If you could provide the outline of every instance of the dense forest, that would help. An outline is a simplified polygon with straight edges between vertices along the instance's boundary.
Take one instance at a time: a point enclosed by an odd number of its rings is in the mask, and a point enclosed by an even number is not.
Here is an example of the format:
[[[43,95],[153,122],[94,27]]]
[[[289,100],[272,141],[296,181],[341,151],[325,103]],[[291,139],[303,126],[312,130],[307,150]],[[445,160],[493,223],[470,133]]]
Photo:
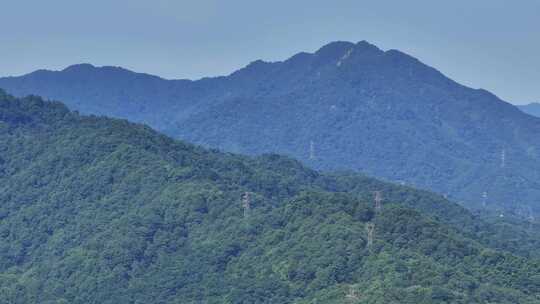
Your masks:
[[[524,218],[539,217],[540,181],[540,119],[527,115],[489,92],[460,85],[433,68],[406,54],[396,50],[384,51],[362,40],[358,43],[336,42],[324,46],[313,53],[299,53],[284,61],[274,62],[256,61],[227,76],[195,80],[168,80],[115,67],[97,67],[87,64],[75,65],[60,71],[41,70],[19,77],[0,78],[0,87],[17,96],[35,94],[64,102],[73,110],[86,114],[104,115],[147,124],[173,137],[224,151],[254,155],[276,153],[292,156],[310,167],[322,170],[354,170],[389,181],[402,181],[411,186],[444,194],[470,208],[517,213]]]
[[[275,154],[249,157],[207,149],[169,138],[144,125],[103,117],[79,115],[58,102],[49,102],[33,95],[19,100],[0,91],[0,303],[360,303],[540,303],[540,241],[537,226],[494,214],[474,214],[436,194],[383,182],[351,172],[322,173],[305,167],[293,159]],[[374,191],[381,191],[382,208],[375,208]]]

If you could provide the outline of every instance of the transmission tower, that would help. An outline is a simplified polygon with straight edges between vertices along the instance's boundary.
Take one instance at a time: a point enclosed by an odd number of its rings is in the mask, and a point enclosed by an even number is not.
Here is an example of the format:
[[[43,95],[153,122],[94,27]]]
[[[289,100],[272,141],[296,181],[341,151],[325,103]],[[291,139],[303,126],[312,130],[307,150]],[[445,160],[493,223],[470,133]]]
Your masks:
[[[527,218],[528,222],[528,228],[531,229],[532,229],[536,220],[532,209],[529,205],[528,208],[528,214]]]
[[[310,153],[309,158],[310,160],[314,160],[315,158],[315,151],[314,142],[312,139],[310,142]]]
[[[245,192],[242,196],[242,204],[244,211],[244,217],[248,217],[251,209],[251,201],[250,194],[249,192]]]
[[[378,213],[382,208],[382,192],[380,191],[375,191],[374,193],[375,209]]]
[[[373,237],[375,228],[375,224],[370,222],[368,222],[367,224],[366,222],[367,240],[367,247],[369,248],[372,246],[373,242]]]
[[[355,287],[356,286],[351,285],[349,288],[348,292],[345,297],[348,302],[355,303],[360,300],[360,296],[357,291]]]
[[[535,221],[535,217],[531,207],[529,205],[528,207],[528,217],[529,221],[533,222]]]

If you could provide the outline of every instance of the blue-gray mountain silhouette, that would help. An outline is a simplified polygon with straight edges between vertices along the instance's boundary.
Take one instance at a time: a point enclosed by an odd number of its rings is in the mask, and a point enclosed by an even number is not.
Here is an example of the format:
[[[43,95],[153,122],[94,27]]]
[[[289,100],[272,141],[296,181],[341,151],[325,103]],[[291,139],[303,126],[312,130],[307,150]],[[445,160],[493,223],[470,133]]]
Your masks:
[[[446,194],[470,207],[487,207],[511,209],[528,216],[540,209],[540,119],[527,115],[487,91],[463,86],[416,59],[397,50],[384,51],[362,40],[358,43],[333,42],[312,53],[301,53],[281,62],[256,61],[228,76],[190,80],[168,80],[115,67],[96,67],[86,64],[72,66],[62,71],[37,71],[28,75],[0,79],[0,87],[17,96],[36,94],[65,102],[69,107],[84,113],[113,116],[145,123],[169,135],[206,146],[248,154],[275,152],[294,156],[314,168],[328,170],[360,170],[372,176],[408,184]]]

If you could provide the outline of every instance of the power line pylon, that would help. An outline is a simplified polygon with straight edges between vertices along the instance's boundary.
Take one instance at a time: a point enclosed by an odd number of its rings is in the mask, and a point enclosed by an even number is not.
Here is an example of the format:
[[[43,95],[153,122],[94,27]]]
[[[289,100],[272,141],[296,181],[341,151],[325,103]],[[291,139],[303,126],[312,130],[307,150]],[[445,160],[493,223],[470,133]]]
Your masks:
[[[356,303],[360,300],[360,296],[357,291],[355,287],[356,286],[350,285],[349,288],[348,292],[345,297],[348,302],[352,303]]]
[[[372,246],[373,242],[373,237],[375,228],[375,224],[371,222],[367,222],[369,223],[366,223],[367,241],[367,247],[369,248]]]
[[[380,212],[382,208],[382,192],[380,191],[376,191],[374,192],[375,210],[376,212]]]
[[[535,220],[535,218],[532,208],[530,206],[527,207],[528,211],[528,220],[532,222],[536,221]]]
[[[245,218],[248,217],[251,209],[251,199],[250,194],[249,192],[245,192],[242,196],[242,204],[244,211],[244,216]]]

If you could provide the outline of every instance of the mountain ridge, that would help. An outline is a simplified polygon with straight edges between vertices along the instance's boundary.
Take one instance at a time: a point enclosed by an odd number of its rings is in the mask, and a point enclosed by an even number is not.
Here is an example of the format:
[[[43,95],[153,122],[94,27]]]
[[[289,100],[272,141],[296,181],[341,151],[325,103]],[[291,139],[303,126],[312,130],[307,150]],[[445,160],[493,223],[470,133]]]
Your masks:
[[[271,152],[290,155],[315,168],[327,170],[344,169],[359,170],[376,177],[396,181],[403,181],[411,185],[445,194],[469,207],[482,208],[483,193],[488,192],[488,204],[490,208],[523,213],[539,212],[540,185],[534,181],[540,179],[540,146],[534,138],[540,131],[540,120],[526,115],[486,90],[467,88],[411,56],[396,50],[383,51],[367,42],[333,42],[312,53],[299,53],[283,61],[271,62],[256,61],[226,76],[189,80],[141,79],[133,75],[119,79],[102,77],[81,79],[71,76],[60,77],[61,72],[51,79],[0,78],[0,85],[18,97],[32,93],[64,101],[69,107],[82,113],[113,116],[147,124],[171,136],[206,146],[239,153],[258,154]]]
[[[69,72],[86,71],[103,72],[115,70],[123,71],[139,75],[145,75],[155,77],[167,81],[187,81],[194,82],[206,79],[224,78],[255,64],[261,63],[265,64],[286,63],[298,60],[301,57],[306,57],[330,55],[335,55],[335,59],[339,59],[340,55],[344,55],[350,49],[357,49],[370,50],[375,53],[396,53],[414,60],[420,62],[417,58],[402,52],[396,49],[389,49],[385,51],[372,44],[365,40],[355,43],[348,41],[334,41],[327,44],[312,52],[301,51],[283,60],[267,61],[260,59],[254,60],[243,67],[224,75],[211,76],[198,78],[194,79],[190,78],[166,78],[158,75],[150,74],[129,69],[121,66],[107,65],[95,65],[91,63],[76,63],[59,70],[51,69],[40,69],[21,75],[14,75],[2,76],[1,78],[15,78],[27,76],[37,73],[52,73]]]

